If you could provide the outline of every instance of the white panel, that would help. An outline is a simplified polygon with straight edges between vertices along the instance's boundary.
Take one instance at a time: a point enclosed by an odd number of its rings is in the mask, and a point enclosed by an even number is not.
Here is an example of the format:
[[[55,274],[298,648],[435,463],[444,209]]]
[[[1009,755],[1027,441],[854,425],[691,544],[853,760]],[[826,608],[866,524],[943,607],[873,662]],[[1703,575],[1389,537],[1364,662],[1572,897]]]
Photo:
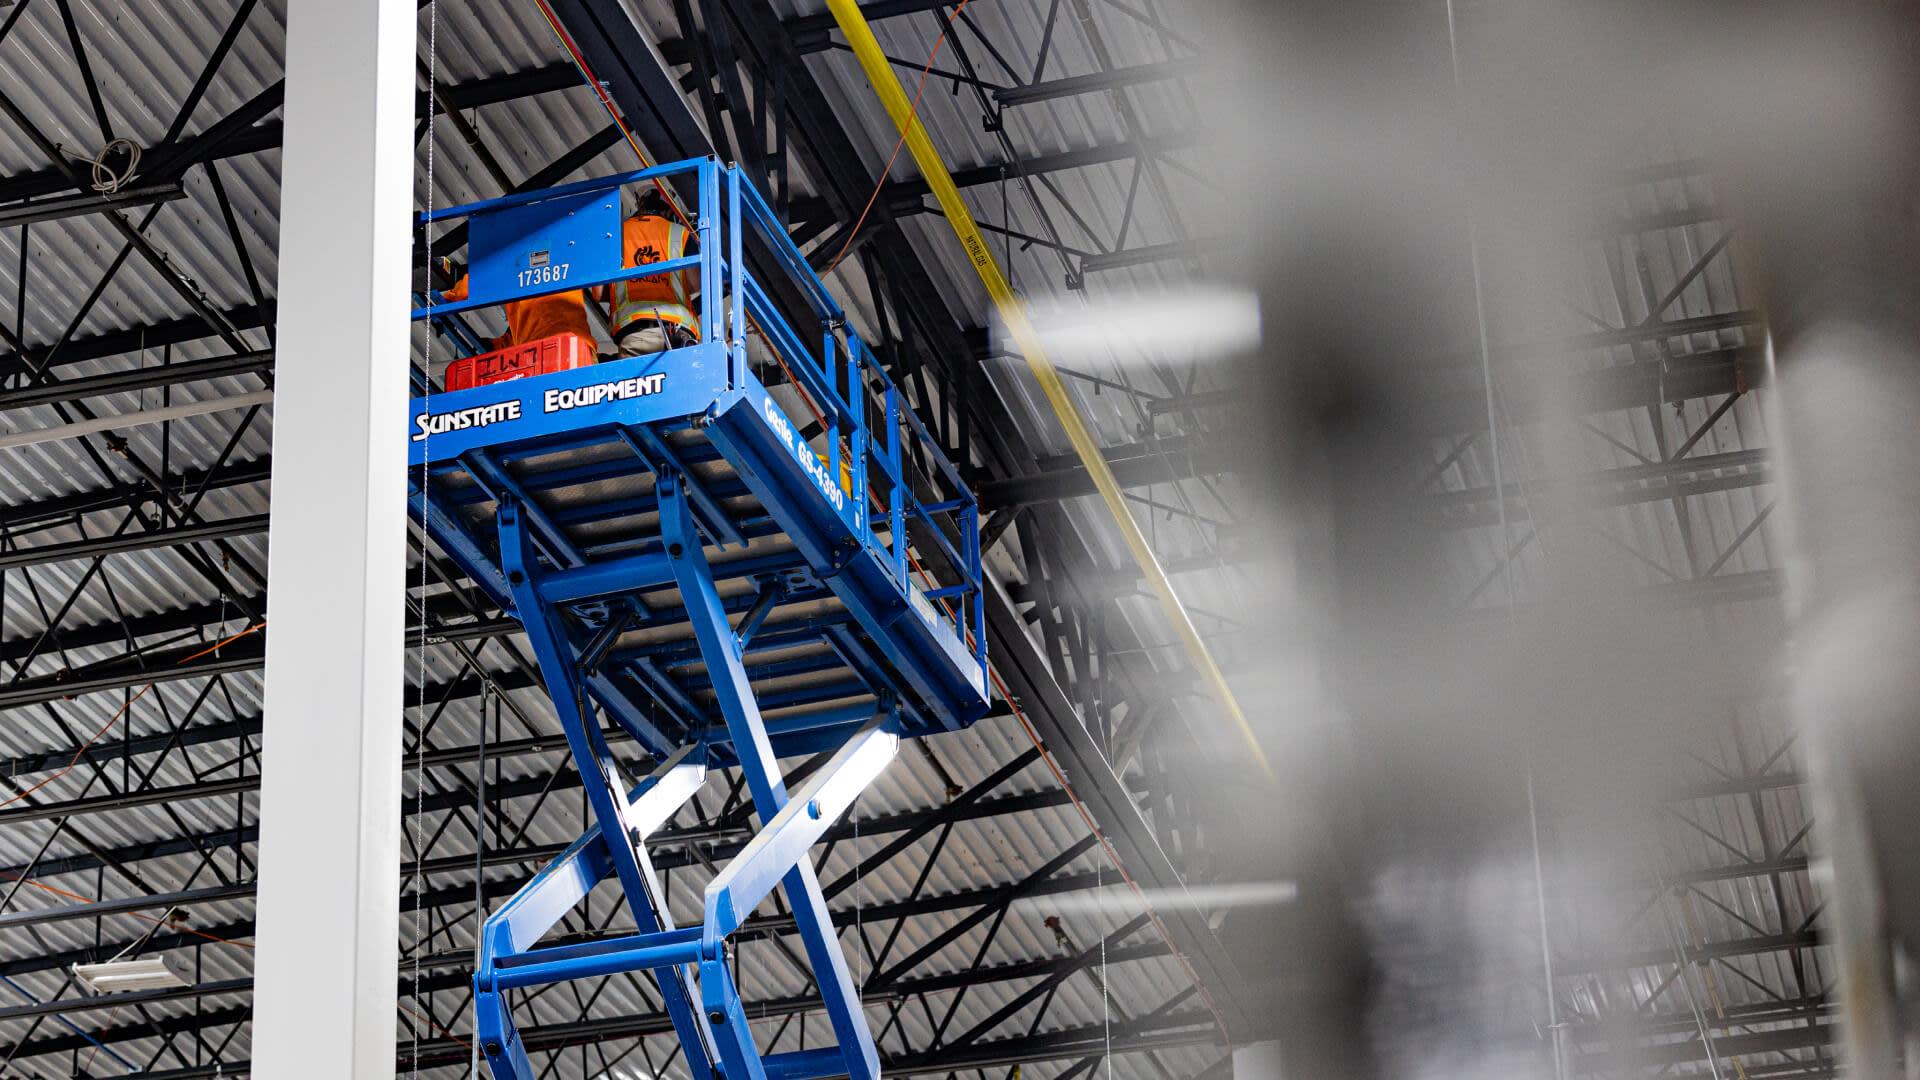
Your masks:
[[[254,1074],[282,1080],[371,1080],[394,1076],[405,558],[405,425],[409,339],[407,296],[413,157],[411,137],[416,9],[406,0],[291,0],[289,14],[271,525],[257,947],[252,1065]]]

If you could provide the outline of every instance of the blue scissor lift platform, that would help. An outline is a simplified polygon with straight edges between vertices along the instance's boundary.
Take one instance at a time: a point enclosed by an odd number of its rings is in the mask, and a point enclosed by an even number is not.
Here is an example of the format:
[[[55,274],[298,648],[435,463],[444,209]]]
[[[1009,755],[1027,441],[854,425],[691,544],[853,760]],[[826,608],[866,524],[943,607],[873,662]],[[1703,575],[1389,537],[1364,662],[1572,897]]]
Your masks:
[[[646,969],[656,979],[694,1080],[799,1080],[840,1075],[877,1080],[877,1056],[807,852],[894,755],[898,739],[963,728],[988,710],[977,503],[740,170],[707,158],[433,212],[424,221],[466,218],[471,256],[469,298],[415,309],[415,319],[666,272],[697,270],[702,307],[700,345],[414,399],[409,425],[411,511],[443,551],[525,629],[585,786],[594,825],[485,922],[476,980],[476,1030],[495,1080],[534,1080],[507,1001],[513,989]],[[777,886],[785,889],[838,1045],[763,1056],[753,1041],[729,965],[726,940]],[[707,886],[701,925],[676,928],[661,901],[645,843],[719,766],[741,769],[762,830]],[[686,175],[696,177],[698,254],[637,269],[621,265],[620,189]],[[541,947],[539,939],[606,877],[618,878],[638,933],[614,939]],[[742,259],[749,232],[812,310],[816,333],[796,334]],[[646,776],[627,776],[603,737],[602,722],[616,723],[644,747],[653,766]],[[746,342],[750,327],[790,381],[786,405],[755,375]],[[787,791],[776,759],[832,751],[797,791]],[[791,414],[802,393],[817,413]]]

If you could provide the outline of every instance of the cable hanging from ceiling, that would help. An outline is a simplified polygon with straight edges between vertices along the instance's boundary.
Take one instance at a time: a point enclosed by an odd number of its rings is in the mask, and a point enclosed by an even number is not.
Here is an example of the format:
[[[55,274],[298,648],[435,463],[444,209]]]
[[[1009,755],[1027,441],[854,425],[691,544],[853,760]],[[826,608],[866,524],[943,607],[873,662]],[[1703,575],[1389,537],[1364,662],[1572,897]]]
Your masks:
[[[428,585],[428,562],[424,537],[419,558],[419,628],[414,650],[416,677],[415,718],[415,750],[411,769],[416,801],[424,797],[424,762],[427,723],[426,690],[427,677],[426,654],[428,627],[426,596]],[[436,117],[438,112],[437,44],[438,0],[428,0],[428,27],[425,208],[430,216],[435,200]],[[423,938],[423,908],[425,889],[425,859],[422,814],[409,816],[413,831],[414,864],[411,986],[410,995],[414,1003],[420,1003]],[[422,395],[430,401],[433,389],[432,350],[435,334],[431,325],[424,336]],[[417,1080],[420,1068],[420,1020],[415,1013],[416,1022],[408,1024],[411,1045],[409,1074]],[[432,289],[432,244],[429,230],[424,244],[428,290]],[[417,488],[424,493],[428,488],[428,456],[423,456]],[[476,1067],[473,1080],[480,1080]]]

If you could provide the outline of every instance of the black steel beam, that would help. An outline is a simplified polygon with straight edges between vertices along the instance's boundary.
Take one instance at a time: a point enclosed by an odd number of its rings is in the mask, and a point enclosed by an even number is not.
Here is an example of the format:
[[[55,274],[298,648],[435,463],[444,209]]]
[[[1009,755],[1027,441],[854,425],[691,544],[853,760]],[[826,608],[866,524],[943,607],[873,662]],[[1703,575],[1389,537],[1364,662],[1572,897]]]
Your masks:
[[[1204,71],[1206,63],[1202,58],[1187,57],[1173,60],[1025,84],[994,91],[992,96],[999,105],[1010,107],[1055,100],[1067,97],[1118,89],[1130,86],[1180,79]]]
[[[0,974],[10,977],[38,972],[65,971],[75,964],[102,962],[119,954],[137,941],[137,937],[131,940],[110,940],[84,948],[55,952],[35,952],[13,959],[0,960]],[[250,920],[229,923],[205,925],[193,931],[159,933],[148,939],[145,950],[154,953],[194,948],[201,945],[217,944],[218,940],[241,941],[254,935],[254,925]]]
[[[1561,373],[1535,356],[1498,373],[1503,412],[1518,424],[1552,417],[1560,408],[1578,416],[1677,403],[1700,398],[1723,397],[1762,385],[1765,369],[1757,347],[1729,347],[1673,356],[1662,360],[1637,360],[1593,370]],[[1486,430],[1485,394],[1477,370],[1453,365],[1452,369],[1413,376],[1423,384],[1421,414],[1412,421],[1421,432],[1432,434],[1451,434]],[[1559,353],[1564,347],[1549,345],[1545,350]]]
[[[10,879],[26,878],[34,880],[97,870],[112,866],[130,866],[145,861],[187,854],[200,855],[207,851],[254,843],[258,838],[257,826],[247,825],[241,827],[124,845],[113,848],[89,848],[72,855],[43,857],[38,863],[17,865],[0,869]],[[5,971],[4,963],[0,961],[0,971]]]
[[[1756,310],[1738,310],[1650,323],[1644,323],[1624,328],[1597,330],[1558,340],[1495,346],[1495,356],[1528,357],[1551,353],[1578,353],[1739,329],[1756,328],[1764,325],[1764,315]]]
[[[257,774],[30,805],[16,805],[0,810],[0,827],[59,817],[76,818],[140,807],[165,804],[257,791],[261,780]],[[1069,800],[1065,792],[1055,789],[982,800],[963,807],[906,812],[862,821],[859,826],[860,835],[879,835],[918,827],[928,822],[963,821],[1065,805]],[[663,848],[697,843],[714,853],[736,851],[751,838],[752,830],[744,825],[732,826],[701,826],[661,830],[651,842]],[[504,801],[575,789],[581,782],[577,771],[566,765],[552,774],[535,773],[488,786],[488,796]],[[425,792],[409,797],[403,804],[403,814],[429,813],[472,806],[468,793],[456,790],[445,793]],[[829,839],[853,835],[854,826],[845,823],[826,832]],[[509,690],[531,684],[527,676],[517,676]],[[464,688],[466,680],[446,685]],[[471,693],[478,693],[478,680],[473,682]],[[510,677],[495,677],[496,685]]]
[[[1792,933],[1767,935],[1722,941],[1714,941],[1684,948],[1684,957],[1691,963],[1812,948],[1821,945],[1820,935],[1811,930]],[[1670,947],[1584,957],[1569,957],[1555,960],[1555,974],[1573,975],[1643,967],[1665,967],[1676,963],[1676,952]]]
[[[836,25],[830,15],[818,14],[785,19],[782,25],[800,53],[805,54],[825,51],[832,47],[832,33]],[[948,5],[948,0],[878,0],[859,5],[863,15],[869,22],[941,9]],[[685,66],[693,63],[693,51],[697,46],[683,38],[662,40],[657,46],[662,58],[672,65]]]
[[[231,116],[191,136],[142,149],[142,178],[160,172],[181,172],[190,164],[262,152],[280,147],[282,134],[279,122],[254,117],[245,124],[228,124],[236,133],[215,144],[207,136],[235,118]],[[476,79],[444,89],[439,95],[439,111],[443,113],[450,107],[464,110],[581,86],[578,76],[570,64],[554,63],[531,69]],[[0,204],[69,192],[73,186],[61,169],[47,167],[0,178]],[[265,115],[280,105],[275,85],[255,101],[253,111]],[[427,113],[427,95],[423,91],[416,94],[416,117],[424,119]]]
[[[1198,438],[1180,437],[1107,448],[1104,452],[1116,478],[1123,487],[1136,487],[1227,472],[1237,467],[1238,459],[1224,447]],[[989,508],[1013,507],[1060,500],[1095,493],[1092,479],[1077,457],[1069,455],[1042,460],[1040,471],[1016,477],[982,481],[975,486],[981,504]]]
[[[153,322],[145,326],[76,337],[60,349],[49,362],[54,369],[76,364],[215,337],[219,332],[206,320],[196,315]],[[220,310],[221,318],[239,330],[256,329],[273,323],[276,317],[275,304],[269,300],[264,306],[245,305]],[[0,376],[26,370],[26,360],[17,352],[0,353]]]
[[[65,523],[77,515],[106,511],[125,511],[128,507],[127,493],[111,488],[96,488],[19,505],[0,512],[0,526],[17,535],[27,529]],[[231,462],[210,475],[208,470],[192,469],[173,474],[169,478],[179,492],[218,491],[267,482],[271,473],[270,457]],[[189,628],[197,624],[191,621],[178,620],[171,624],[133,633],[135,637]],[[157,505],[159,496],[150,489],[136,491],[140,505]],[[106,641],[119,640],[126,636],[115,622]],[[256,596],[254,610],[259,610],[265,598]],[[0,646],[0,658],[8,655],[5,646]]]
[[[176,546],[246,535],[265,534],[268,526],[268,514],[260,514],[173,525],[142,531],[129,531],[64,543],[24,546],[0,552],[0,571],[51,564],[106,555]]]
[[[18,390],[0,390],[0,409],[10,409],[120,393],[125,393],[212,379],[245,375],[266,375],[272,372],[274,359],[271,351],[257,351],[199,360],[191,360],[110,373]]]
[[[1222,1041],[1221,1033],[1206,1013],[1182,1012],[1129,1024],[1093,1025],[1022,1038],[984,1041],[965,1047],[947,1047],[921,1054],[882,1054],[882,1073],[904,1075],[1040,1061],[1086,1054],[1090,1043],[1096,1052],[1111,1035],[1116,1052]],[[664,1014],[621,1017],[522,1027],[521,1032],[529,1049],[542,1051],[670,1033],[673,1028]],[[421,1042],[416,1057],[410,1046],[402,1046],[398,1066],[404,1070],[417,1062],[423,1067],[463,1060],[466,1048],[456,1041],[444,1038]],[[818,997],[803,996],[748,1003],[744,1008],[757,1019],[777,1019],[821,1009]],[[989,966],[976,973],[976,984],[1037,977],[1031,965],[1015,965],[1021,973],[1010,977]],[[861,993],[868,1005],[897,1000],[927,991],[916,985],[893,994]],[[1063,958],[1044,965],[1040,975],[1064,965],[1086,966],[1077,958]],[[1180,1041],[1144,1041],[1142,1035],[1182,1033]]]
[[[156,805],[168,805],[258,790],[259,776],[244,776],[128,792],[49,802],[35,805],[17,804],[0,811],[0,828],[56,818],[72,818]]]
[[[1108,1053],[1129,1054],[1224,1042],[1217,1029],[1198,1026],[1204,1015],[1186,1011],[1123,1025],[1088,1025],[1037,1035],[985,1042],[960,1050],[880,1055],[881,1070],[888,1075],[934,1075],[961,1069],[987,1069]],[[630,1018],[521,1028],[528,1048],[540,1053],[580,1046],[638,1038],[671,1030],[639,1030],[643,1025]],[[248,1019],[248,1008],[213,1009],[195,1014],[152,1018],[143,1023],[114,1026],[91,1037],[110,1045],[146,1038],[228,1026]],[[454,1040],[438,1039],[396,1046],[397,1070],[464,1064],[470,1051]],[[250,1062],[237,1059],[186,1067],[124,1074],[137,1080],[212,1080],[251,1076]],[[8,1050],[15,1061],[88,1050],[94,1045],[86,1035],[44,1037]],[[777,1019],[819,1009],[818,1001],[793,1007],[772,1003],[750,1003],[753,1017]]]
[[[1790,772],[1766,772],[1755,775],[1718,780],[1691,786],[1675,796],[1675,800],[1691,800],[1750,795],[1756,792],[1803,786],[1807,779],[1800,773]]]
[[[1024,1037],[988,1041],[961,1048],[939,1048],[909,1055],[896,1055],[887,1059],[886,1072],[895,1075],[924,1075],[947,1074],[956,1070],[1010,1068],[1027,1062],[1096,1055],[1126,1054],[1181,1047],[1224,1044],[1225,1039],[1206,1013],[1189,1011],[1132,1022],[1089,1026]]]
[[[1628,466],[1561,480],[1547,479],[1505,484],[1506,517],[1509,521],[1530,519],[1537,502],[1550,518],[1557,503],[1571,509],[1629,505],[1764,485],[1775,479],[1768,451],[1755,449],[1684,458],[1677,461]],[[1482,487],[1428,496],[1428,507],[1446,528],[1482,527],[1498,523],[1501,513],[1492,487]]]
[[[262,635],[254,634],[223,647],[220,651],[188,660],[184,657],[207,646],[199,644],[171,649],[149,656],[121,659],[17,681],[0,689],[0,710],[47,702],[91,693],[164,682],[257,670],[263,664]]]
[[[1769,1053],[1781,1053],[1831,1045],[1835,1042],[1838,1026],[1831,1023],[1801,1024],[1757,1032],[1714,1034],[1711,1056],[1717,1059]],[[1641,1069],[1706,1060],[1710,1056],[1696,1035],[1684,1040],[1639,1045],[1626,1052],[1614,1051],[1575,1058],[1572,1064],[1577,1072],[1617,1072],[1623,1056]]]
[[[112,209],[125,209],[179,200],[188,196],[184,188],[178,181],[125,189],[112,195],[98,194],[72,194],[0,206],[0,228],[7,228],[99,213]]]
[[[255,636],[202,656],[186,657],[207,647],[206,641],[161,650],[131,652],[84,666],[22,679],[0,688],[0,708],[18,707],[98,692],[142,686],[150,682],[173,681],[258,670],[264,661]],[[231,620],[241,616],[238,603],[207,602],[183,610],[140,617],[125,624],[137,639],[162,634],[183,634],[208,626],[218,619]],[[460,622],[430,621],[425,632],[428,644],[496,637],[518,632],[518,624],[506,619],[472,619]],[[127,633],[110,624],[91,624],[57,633],[57,644],[68,648],[122,642]],[[0,657],[16,660],[31,651],[36,636],[7,642]],[[521,689],[532,684],[523,673],[509,673],[493,677],[495,685],[508,689]],[[477,679],[467,679],[448,690],[457,696],[477,694],[482,683]],[[418,621],[408,626],[409,640],[415,640],[422,631]]]
[[[961,987],[1044,978],[1060,971],[1153,960],[1167,955],[1164,945],[1152,943],[1108,949],[1104,957],[1097,951],[1081,956],[1025,960],[903,981],[886,988],[864,988],[861,999],[868,1004],[892,1003],[920,995],[950,992]],[[667,1033],[673,1028],[664,1012],[561,1024],[524,1027],[521,1031],[530,1049],[542,1049]],[[97,1032],[93,1037],[108,1042],[195,1029],[172,1024],[225,1024],[227,1013],[215,1012],[159,1018],[154,1025],[130,1025]],[[471,955],[465,952],[446,958],[443,965],[417,980],[421,992],[456,988],[469,982]],[[801,995],[747,1003],[751,1016],[774,1018],[816,1012],[824,1006],[816,995]],[[417,1061],[425,1068],[468,1049],[461,1041],[447,1038],[421,1041],[416,1047],[402,1043],[403,1069]],[[65,1052],[73,1048],[65,1035],[0,1049],[0,1057],[19,1060]],[[1183,1014],[1153,1021],[1152,1030],[1191,1027],[1212,1021],[1206,1014]],[[233,979],[177,992],[176,999],[238,992]],[[402,981],[402,993],[411,993],[416,981],[409,977]],[[1209,1039],[1221,1038],[1217,1028],[1208,1027]],[[75,998],[71,1003],[86,1009],[89,1001]],[[998,1046],[1002,1043],[981,1043],[981,1047]],[[50,1011],[66,1011],[63,1003]]]
[[[1201,128],[1164,136],[1097,145],[1089,148],[1039,155],[1014,162],[1003,162],[957,169],[952,173],[956,186],[965,189],[1009,182],[1022,173],[1036,176],[1134,160],[1142,156],[1158,156],[1202,146],[1213,140],[1210,133]],[[923,200],[932,192],[925,180],[917,178],[887,182],[879,199],[898,217],[934,212]],[[833,215],[824,199],[796,199],[792,204],[792,218],[798,222]]]
[[[251,1003],[167,1016],[154,1016],[137,1023],[119,1024],[91,1033],[74,1032],[24,1041],[0,1048],[0,1058],[11,1056],[17,1062],[53,1055],[88,1051],[99,1045],[116,1045],[152,1038],[196,1032],[210,1032],[222,1027],[246,1022],[252,1017]],[[243,1077],[251,1074],[245,1061],[189,1068],[116,1075],[125,1076],[143,1076],[156,1080],[183,1080],[218,1077]]]
[[[181,1000],[193,1000],[213,996],[251,993],[253,979],[241,978],[211,983],[144,991],[126,992],[50,1000],[23,1005],[0,1008],[0,1022],[128,1008]]]
[[[1528,423],[1555,416],[1558,409],[1575,416],[1676,404],[1702,398],[1722,398],[1763,385],[1764,365],[1758,348],[1732,347],[1645,361],[1632,361],[1602,368],[1555,374],[1550,366],[1533,362],[1498,373],[1503,414],[1515,423]],[[1451,365],[1421,367],[1417,365],[1406,374],[1420,386],[1421,411],[1409,421],[1421,434],[1448,435],[1482,431],[1487,427],[1484,389],[1477,370]],[[1173,415],[1194,410],[1232,409],[1253,400],[1244,391],[1229,389],[1145,401],[1151,415]]]
[[[1645,587],[1630,594],[1633,600],[1652,606],[1677,610],[1716,607],[1777,598],[1782,594],[1783,580],[1781,570],[1768,569],[1736,573],[1721,573],[1706,577],[1674,581]],[[1546,603],[1523,602],[1510,612],[1505,604],[1488,602],[1462,611],[1461,628],[1495,629],[1499,622],[1513,616],[1526,619],[1542,615],[1565,615],[1565,606]]]
[[[1662,880],[1668,887],[1680,887],[1724,881],[1740,880],[1750,877],[1765,877],[1777,874],[1806,874],[1810,869],[1810,859],[1805,856],[1788,856],[1748,862],[1696,867],[1670,874]]]
[[[1649,1015],[1613,1016],[1596,1021],[1566,1025],[1566,1044],[1576,1049],[1602,1045],[1617,1045],[1622,1038],[1645,1038],[1691,1034],[1697,1031],[1700,1020],[1688,1010]],[[1715,1008],[1711,1021],[1717,1026],[1748,1026],[1831,1018],[1837,1006],[1823,997],[1782,1002],[1765,1000],[1743,1003],[1728,1003]]]
[[[589,0],[553,0],[550,6],[621,111],[625,123],[660,162],[703,157],[713,152],[708,138],[686,105],[676,82],[656,59],[655,49],[618,5]]]
[[[1122,1030],[1099,1027],[1077,1028],[1016,1040],[988,1043],[955,1058],[965,1057],[965,1064],[946,1066],[944,1051],[927,1054],[880,1054],[880,1066],[886,1075],[943,1075],[959,1069],[990,1069],[1094,1055],[1147,1053],[1186,1047],[1223,1044],[1218,1032],[1177,1026],[1164,1030]],[[132,1080],[216,1080],[247,1076],[250,1067],[247,1061],[231,1061],[183,1068],[131,1073]],[[623,1035],[601,1035],[584,1031],[569,1041],[558,1041],[537,1048],[548,1051],[632,1037]],[[396,1066],[403,1071],[411,1065],[412,1058],[402,1057]],[[457,1055],[448,1055],[445,1063],[464,1061]],[[50,1044],[80,1040],[44,1040]],[[84,1050],[89,1046],[82,1041],[75,1049]]]
[[[1207,237],[1184,241],[1150,245],[1089,255],[1082,259],[1080,265],[1084,274],[1135,267],[1154,263],[1200,258],[1233,247],[1233,240],[1220,237]]]
[[[61,628],[57,635],[58,643],[69,649],[76,649],[123,643],[129,638],[139,641],[154,637],[187,633],[234,619],[237,613],[249,606],[256,611],[264,607],[264,595],[252,594],[237,598],[238,602],[223,604],[216,600],[168,611],[132,617],[122,622],[106,621]],[[0,660],[16,664],[33,651],[42,633],[36,630],[0,644]]]
[[[166,894],[50,906],[46,908],[18,910],[0,914],[0,931],[72,920],[90,919],[141,911],[251,898],[255,889],[251,884],[234,884]]]

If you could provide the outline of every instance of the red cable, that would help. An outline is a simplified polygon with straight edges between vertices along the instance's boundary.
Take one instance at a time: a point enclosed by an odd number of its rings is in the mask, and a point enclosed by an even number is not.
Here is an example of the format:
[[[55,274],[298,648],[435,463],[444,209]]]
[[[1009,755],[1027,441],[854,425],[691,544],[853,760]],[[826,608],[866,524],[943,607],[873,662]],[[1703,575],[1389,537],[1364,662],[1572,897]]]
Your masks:
[[[535,0],[550,28],[587,84],[593,89],[598,99],[644,167],[653,165],[625,124],[600,81],[593,73],[588,63],[559,23],[545,0]],[[778,349],[769,349],[776,362],[821,427],[827,426],[822,412],[779,354]],[[686,213],[660,178],[655,177],[653,183],[685,228],[695,228]]]
[[[991,680],[1054,775],[1126,883],[1131,888],[1173,956],[1184,970],[1225,1038],[1231,1037],[1217,1003],[1190,963],[1174,942],[1168,929],[1148,900],[1144,892],[1127,871],[1120,858],[1038,736],[996,671],[990,665],[988,670]]]
[[[877,184],[846,240],[825,273],[831,275],[847,253],[884,186],[901,149],[917,118],[917,110],[929,74],[953,22],[970,0],[963,0],[949,17],[920,76],[907,121],[901,128],[900,135]]]
[[[549,26],[586,82],[594,91],[596,96],[643,166],[650,168],[653,164],[641,148],[608,96],[604,86],[594,75],[583,56],[562,27],[545,0],[535,0]],[[652,182],[683,225],[690,230],[693,226],[673,195],[657,176]]]

